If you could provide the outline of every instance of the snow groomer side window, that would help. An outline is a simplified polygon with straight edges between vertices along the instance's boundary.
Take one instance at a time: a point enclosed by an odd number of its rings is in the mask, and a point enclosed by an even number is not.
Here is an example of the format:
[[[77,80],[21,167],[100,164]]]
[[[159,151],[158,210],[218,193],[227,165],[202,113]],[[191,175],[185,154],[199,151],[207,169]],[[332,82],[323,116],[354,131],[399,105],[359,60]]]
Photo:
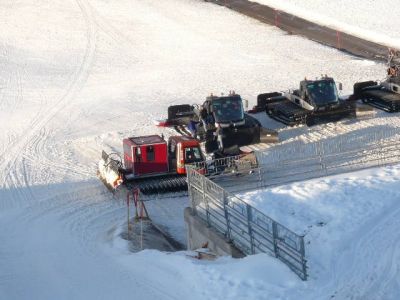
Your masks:
[[[147,146],[146,149],[146,157],[147,161],[154,161],[155,157],[154,151],[154,147],[152,146]]]

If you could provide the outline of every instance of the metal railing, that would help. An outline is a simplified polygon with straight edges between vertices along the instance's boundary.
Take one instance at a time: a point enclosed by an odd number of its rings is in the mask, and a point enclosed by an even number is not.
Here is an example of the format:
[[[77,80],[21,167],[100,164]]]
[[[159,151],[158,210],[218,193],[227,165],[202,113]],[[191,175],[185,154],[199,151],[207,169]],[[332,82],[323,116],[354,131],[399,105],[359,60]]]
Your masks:
[[[256,153],[260,169],[261,186],[265,187],[284,184],[307,179],[355,171],[367,168],[383,166],[400,163],[400,142],[399,129],[395,130],[385,131],[359,136],[342,138],[338,138],[333,140],[323,140],[315,143],[303,144],[299,143],[286,145],[270,149],[264,152],[260,152]]]
[[[234,195],[229,193],[220,186],[206,177],[195,166],[187,166],[187,172],[189,196],[191,200],[191,204],[193,213],[201,218],[210,226],[222,234],[229,240],[239,249],[246,254],[267,253],[272,254],[290,267],[301,279],[306,280],[307,276],[304,242],[304,236],[299,235],[280,224]]]
[[[231,157],[194,165],[188,166],[187,171],[189,193],[194,213],[203,219],[209,225],[224,235],[246,254],[253,254],[261,252],[270,252],[290,267],[303,280],[307,280],[307,273],[304,244],[304,236],[298,235],[251,206],[228,191],[241,191],[285,184],[308,179],[400,163],[400,129],[379,128],[375,131],[369,130],[366,134],[348,135],[306,144],[300,142],[296,142],[271,148],[263,152],[255,152],[257,158],[243,161],[241,157]],[[244,177],[228,176],[232,174],[248,174]]]
[[[204,161],[191,164],[191,167],[197,170],[202,174],[210,178],[221,175],[221,174],[226,175],[236,173],[244,172],[256,169],[258,167],[256,155],[252,154],[248,154],[246,155],[229,156],[217,159]]]

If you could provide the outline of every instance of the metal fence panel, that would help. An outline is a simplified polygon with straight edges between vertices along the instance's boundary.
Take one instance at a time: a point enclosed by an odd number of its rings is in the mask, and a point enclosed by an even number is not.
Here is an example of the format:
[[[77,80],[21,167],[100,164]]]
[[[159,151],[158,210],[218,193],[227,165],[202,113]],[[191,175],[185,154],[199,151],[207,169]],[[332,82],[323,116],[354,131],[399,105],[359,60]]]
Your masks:
[[[299,236],[248,204],[236,196],[231,194],[223,188],[203,175],[200,168],[187,166],[187,170],[189,193],[193,210],[195,214],[201,218],[217,231],[224,235],[238,248],[245,254],[268,253],[273,254],[280,260],[289,265],[290,268],[304,280],[307,279],[304,243],[298,242],[303,240],[303,236]]]
[[[304,144],[299,142],[291,143],[291,147],[296,144],[296,150],[283,145],[256,154],[260,165],[259,169],[261,181],[260,185],[265,187],[285,184],[308,179],[354,171],[372,167],[383,166],[400,162],[400,137],[398,129],[376,132],[363,136],[357,136],[343,137],[333,140],[323,140],[316,143]]]
[[[277,147],[271,148],[263,152],[256,152],[257,162],[242,166],[238,157],[225,158],[210,162],[188,166],[187,170],[190,199],[195,213],[218,231],[226,236],[240,249],[246,254],[263,253],[269,253],[274,255],[290,267],[303,280],[307,280],[307,271],[305,255],[304,238],[280,224],[227,191],[237,191],[244,190],[250,187],[257,188],[284,184],[292,182],[384,165],[400,163],[400,134],[397,128],[390,130],[376,130],[363,135],[350,133],[331,140],[327,139],[318,142],[305,144],[299,141]],[[241,168],[247,172],[236,172]],[[215,182],[209,180],[215,178]]]

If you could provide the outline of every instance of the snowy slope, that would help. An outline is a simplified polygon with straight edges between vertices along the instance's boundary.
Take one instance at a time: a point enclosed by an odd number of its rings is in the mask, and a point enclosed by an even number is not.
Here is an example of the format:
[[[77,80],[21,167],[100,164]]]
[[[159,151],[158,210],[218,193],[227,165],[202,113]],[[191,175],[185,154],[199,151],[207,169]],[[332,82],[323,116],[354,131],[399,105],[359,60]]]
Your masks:
[[[397,29],[400,25],[400,19],[397,17],[400,13],[399,1],[393,0],[376,1],[372,0],[354,0],[350,1],[342,0],[331,1],[317,0],[312,1],[294,0],[278,1],[280,0],[256,0],[255,2],[267,5],[303,18],[328,27],[334,28],[389,47],[400,49],[400,36]]]
[[[126,244],[118,237],[126,217],[124,202],[113,197],[96,178],[96,164],[102,149],[120,151],[122,137],[157,132],[151,120],[162,117],[171,103],[200,102],[210,92],[218,93],[234,89],[254,104],[257,93],[296,86],[303,77],[327,73],[345,84],[345,92],[350,93],[355,81],[382,77],[385,71],[384,65],[358,59],[300,38],[288,36],[280,31],[211,4],[193,0],[147,1],[109,1],[91,0],[61,1],[29,0],[17,1],[5,0],[0,3],[0,293],[0,299],[109,299],[133,297],[148,299],[213,299],[217,298],[244,299],[297,298],[296,289],[306,298],[314,287],[314,282],[303,284],[284,265],[265,255],[261,255],[240,260],[222,259],[213,264],[194,261],[183,253],[167,254],[148,250],[134,256],[126,251]],[[152,217],[167,226],[176,239],[183,241],[186,233],[181,225],[185,198],[153,201]],[[358,129],[361,125],[368,131],[385,121],[381,121],[342,123],[309,129],[302,127],[281,131],[284,140],[294,139],[299,131],[306,141],[322,135],[328,130],[333,136]],[[400,119],[392,115],[390,124],[397,127]]]

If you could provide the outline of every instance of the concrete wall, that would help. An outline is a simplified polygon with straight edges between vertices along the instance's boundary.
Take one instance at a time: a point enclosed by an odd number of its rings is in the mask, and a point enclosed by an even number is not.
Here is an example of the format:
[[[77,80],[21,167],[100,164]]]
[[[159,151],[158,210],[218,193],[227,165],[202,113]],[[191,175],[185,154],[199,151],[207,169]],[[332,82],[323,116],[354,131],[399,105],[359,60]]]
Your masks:
[[[184,211],[184,218],[186,226],[187,232],[187,245],[189,250],[193,250],[201,248],[204,244],[208,242],[208,247],[212,252],[222,256],[227,255],[237,258],[246,256],[238,249],[228,240],[221,234],[216,231],[211,227],[208,227],[206,223],[198,217],[192,214],[192,209],[188,206]]]

